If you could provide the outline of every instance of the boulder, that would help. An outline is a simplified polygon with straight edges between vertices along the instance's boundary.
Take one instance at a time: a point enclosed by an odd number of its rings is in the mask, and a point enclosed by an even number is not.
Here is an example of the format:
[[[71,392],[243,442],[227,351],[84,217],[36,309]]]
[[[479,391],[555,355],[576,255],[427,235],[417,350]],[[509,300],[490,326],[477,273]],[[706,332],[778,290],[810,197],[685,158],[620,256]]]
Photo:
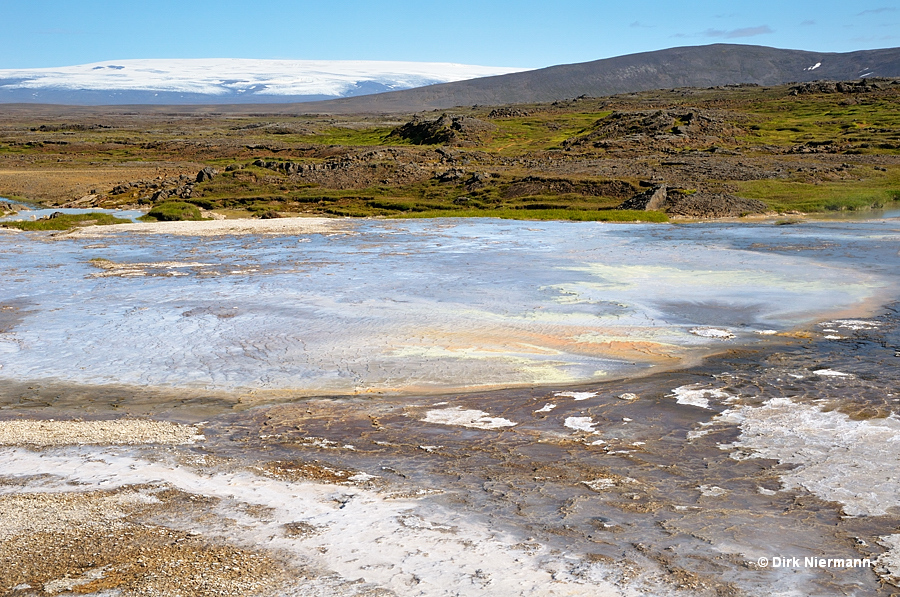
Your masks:
[[[636,195],[619,205],[618,209],[663,211],[669,215],[693,218],[715,218],[740,217],[751,214],[762,214],[768,211],[766,204],[759,200],[743,198],[728,194],[718,193],[688,192],[681,189],[669,189],[664,185],[657,185],[640,194]]]
[[[662,209],[668,197],[667,187],[663,184],[654,186],[643,192],[628,199],[618,206],[618,209],[628,210],[649,211],[656,211]]]
[[[759,200],[743,198],[728,194],[699,192],[692,194],[684,194],[670,195],[663,207],[664,211],[671,216],[679,216],[691,218],[712,218],[741,217],[752,214],[762,214],[768,211],[767,205]]]
[[[487,118],[503,118],[526,117],[530,115],[528,111],[507,107],[493,109],[489,114]]]
[[[438,182],[444,183],[453,182],[458,182],[465,177],[466,173],[465,171],[460,169],[453,168],[442,173],[436,175],[435,178]]]
[[[164,189],[160,189],[153,193],[151,200],[154,202],[162,201],[166,199],[170,196],[170,192]]]
[[[218,174],[217,170],[209,166],[207,166],[198,173],[196,177],[196,182],[201,183],[206,181],[210,181]]]

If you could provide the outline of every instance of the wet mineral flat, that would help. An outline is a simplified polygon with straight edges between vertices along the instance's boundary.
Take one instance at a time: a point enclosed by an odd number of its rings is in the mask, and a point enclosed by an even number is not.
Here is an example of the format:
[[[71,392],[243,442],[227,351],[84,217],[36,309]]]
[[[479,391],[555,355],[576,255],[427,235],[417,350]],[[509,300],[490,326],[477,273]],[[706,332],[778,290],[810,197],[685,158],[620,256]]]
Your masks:
[[[501,595],[554,596],[891,595],[900,583],[900,460],[900,317],[896,300],[900,229],[896,220],[798,224],[660,226],[473,221],[357,222],[314,234],[154,238],[118,233],[88,239],[24,234],[0,235],[5,277],[0,293],[0,593],[21,596],[76,593],[103,595]]]

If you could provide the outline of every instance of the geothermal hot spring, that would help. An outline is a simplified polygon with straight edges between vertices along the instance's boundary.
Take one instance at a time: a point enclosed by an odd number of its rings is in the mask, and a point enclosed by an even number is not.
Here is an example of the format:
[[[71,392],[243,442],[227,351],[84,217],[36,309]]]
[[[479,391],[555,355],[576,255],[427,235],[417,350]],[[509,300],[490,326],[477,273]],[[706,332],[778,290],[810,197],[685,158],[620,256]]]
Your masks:
[[[197,236],[94,230],[57,234],[0,231],[0,511],[8,518],[0,533],[0,590],[148,595],[171,587],[181,570],[225,560],[195,556],[231,548],[230,565],[209,568],[200,594],[395,595],[890,595],[900,581],[900,354],[897,309],[900,221],[891,217],[875,220],[659,225],[479,220],[331,221],[314,233]],[[116,536],[176,536],[200,546],[189,553],[145,539],[140,557]],[[39,563],[49,552],[81,563],[54,567]],[[71,551],[74,544],[94,546],[89,562]]]

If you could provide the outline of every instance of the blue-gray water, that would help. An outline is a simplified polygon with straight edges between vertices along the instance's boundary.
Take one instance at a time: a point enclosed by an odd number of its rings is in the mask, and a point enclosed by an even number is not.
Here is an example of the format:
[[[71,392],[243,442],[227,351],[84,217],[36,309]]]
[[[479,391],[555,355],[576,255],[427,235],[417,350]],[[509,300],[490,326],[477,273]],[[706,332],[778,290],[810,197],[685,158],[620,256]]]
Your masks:
[[[401,393],[593,381],[675,366],[685,359],[733,344],[755,343],[824,318],[867,313],[897,292],[898,220],[806,223],[788,226],[765,224],[621,225],[595,223],[477,220],[355,221],[341,233],[328,235],[208,237],[112,235],[97,240],[38,233],[0,233],[0,265],[4,274],[0,297],[6,322],[0,341],[0,377],[229,390],[290,390],[298,394]]]
[[[118,218],[135,221],[146,212],[138,210],[119,210],[95,208],[82,209],[78,208],[48,208],[35,204],[31,204],[0,197],[0,202],[8,203],[19,211],[4,215],[0,209],[0,222],[13,221],[32,221],[44,218],[58,212],[65,214],[106,213]]]

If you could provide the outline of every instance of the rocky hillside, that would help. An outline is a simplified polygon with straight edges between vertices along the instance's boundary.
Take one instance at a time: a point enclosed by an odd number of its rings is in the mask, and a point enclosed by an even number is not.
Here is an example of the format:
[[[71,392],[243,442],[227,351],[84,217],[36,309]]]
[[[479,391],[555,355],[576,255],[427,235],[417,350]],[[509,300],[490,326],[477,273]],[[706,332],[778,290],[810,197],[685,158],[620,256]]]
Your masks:
[[[846,53],[825,53],[736,44],[714,44],[703,46],[682,47],[623,56],[576,64],[562,65],[531,71],[430,86],[407,90],[303,105],[303,111],[341,113],[376,112],[407,112],[470,105],[495,105],[553,101],[585,95],[595,97],[649,90],[688,87],[710,87],[743,84],[773,85],[821,80],[849,80],[864,77],[900,77],[900,48],[869,50]]]
[[[318,115],[251,112],[176,109],[96,107],[13,106],[0,112],[0,195],[12,206],[27,198],[50,207],[150,209],[164,217],[183,212],[186,204],[223,216],[323,215],[369,217],[474,217],[622,221],[736,217],[776,213],[791,219],[806,213],[892,207],[900,195],[900,79],[870,78],[838,82],[667,89],[596,98],[579,98],[545,103],[474,107],[405,115],[388,114]]]

